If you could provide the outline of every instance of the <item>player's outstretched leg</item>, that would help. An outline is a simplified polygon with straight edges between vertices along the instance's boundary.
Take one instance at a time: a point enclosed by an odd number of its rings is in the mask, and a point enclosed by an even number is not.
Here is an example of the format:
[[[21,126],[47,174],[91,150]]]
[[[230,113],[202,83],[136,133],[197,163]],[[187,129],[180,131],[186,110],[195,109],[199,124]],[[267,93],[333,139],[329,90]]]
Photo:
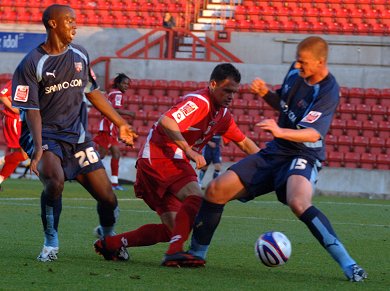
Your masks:
[[[330,222],[324,214],[314,206],[311,206],[298,218],[305,223],[312,233],[317,239],[320,243],[341,267],[345,275],[350,281],[355,282],[363,281],[367,277],[367,273],[352,259],[343,245],[339,240],[335,232],[332,227]]]

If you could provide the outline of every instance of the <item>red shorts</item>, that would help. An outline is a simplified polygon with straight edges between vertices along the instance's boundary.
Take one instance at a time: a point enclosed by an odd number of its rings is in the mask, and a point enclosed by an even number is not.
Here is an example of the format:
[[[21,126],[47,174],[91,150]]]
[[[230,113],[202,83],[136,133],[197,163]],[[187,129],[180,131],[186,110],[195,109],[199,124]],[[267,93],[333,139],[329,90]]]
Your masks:
[[[93,141],[98,145],[106,149],[107,150],[113,146],[119,146],[119,142],[117,138],[112,136],[107,132],[103,131],[99,131],[99,133],[94,137]]]
[[[149,207],[160,215],[167,212],[178,212],[182,204],[180,200],[176,198],[175,194],[181,190],[186,185],[191,182],[197,182],[197,176],[195,171],[191,164],[183,160],[173,159],[152,159],[152,165],[147,158],[141,158],[137,160],[137,168],[136,181],[134,185],[134,189],[137,197],[142,198]]]
[[[20,148],[19,140],[21,133],[21,124],[22,124],[19,118],[14,118],[6,116],[4,116],[3,121],[3,132],[6,143],[8,148]]]

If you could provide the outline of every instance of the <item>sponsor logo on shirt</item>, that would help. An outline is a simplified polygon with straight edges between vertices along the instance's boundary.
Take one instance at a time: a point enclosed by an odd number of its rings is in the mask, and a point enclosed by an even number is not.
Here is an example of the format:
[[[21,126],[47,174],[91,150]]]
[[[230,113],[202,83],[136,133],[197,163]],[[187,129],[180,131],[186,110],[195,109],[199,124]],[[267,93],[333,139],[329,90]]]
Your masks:
[[[188,116],[194,112],[199,108],[193,101],[189,101],[187,102],[175,112],[173,113],[172,114],[172,115],[178,124],[179,123],[185,119]]]
[[[76,72],[81,72],[83,67],[82,62],[76,62],[74,63]]]
[[[25,102],[27,102],[28,98],[29,90],[29,86],[23,85],[18,85],[16,89],[16,91],[14,97],[14,101]]]
[[[317,120],[319,119],[319,117],[323,114],[320,112],[314,111],[310,111],[302,120],[302,122],[313,123]]]
[[[82,85],[82,80],[80,79],[74,79],[69,82],[66,81],[62,83],[60,83],[50,86],[44,88],[45,92],[45,94],[49,94],[60,91],[64,89],[67,89],[71,87],[81,87]]]

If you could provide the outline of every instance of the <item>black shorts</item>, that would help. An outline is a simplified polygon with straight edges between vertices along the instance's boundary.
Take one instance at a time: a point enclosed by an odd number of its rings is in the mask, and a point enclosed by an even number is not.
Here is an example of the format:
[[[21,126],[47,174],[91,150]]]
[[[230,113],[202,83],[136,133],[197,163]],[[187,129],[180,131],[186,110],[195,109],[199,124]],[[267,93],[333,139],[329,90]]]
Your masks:
[[[262,151],[258,152],[258,153],[248,156],[229,168],[237,174],[244,185],[248,196],[239,199],[240,201],[245,202],[253,199],[258,196],[266,194],[270,192],[275,191],[280,202],[286,204],[286,186],[288,177],[292,175],[300,175],[305,177],[314,185],[317,179],[321,164],[318,162],[313,163],[306,158],[301,156],[284,156],[272,154],[266,154]]]
[[[91,141],[86,142],[78,144],[70,144],[62,141],[54,140],[43,140],[42,142],[44,151],[50,151],[57,155],[61,159],[61,163],[64,171],[65,176],[65,180],[71,180],[75,179],[79,175],[88,173],[104,167],[104,166],[97,152],[95,151],[93,142]]]

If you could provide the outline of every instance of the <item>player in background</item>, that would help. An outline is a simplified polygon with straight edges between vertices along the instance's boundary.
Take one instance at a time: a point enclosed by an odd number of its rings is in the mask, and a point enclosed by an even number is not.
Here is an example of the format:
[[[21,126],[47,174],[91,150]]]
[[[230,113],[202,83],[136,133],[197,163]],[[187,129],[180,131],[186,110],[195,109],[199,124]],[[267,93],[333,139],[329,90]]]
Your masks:
[[[339,86],[334,76],[329,72],[327,64],[328,54],[328,43],[320,37],[312,36],[301,41],[298,45],[296,53],[296,60],[290,68],[280,89],[275,92],[270,91],[263,80],[259,79],[254,80],[251,87],[253,91],[263,98],[273,108],[280,111],[278,123],[273,119],[266,119],[257,124],[261,129],[271,132],[275,138],[267,146],[258,153],[247,157],[232,166],[223,174],[208,185],[202,205],[195,221],[189,254],[194,256],[193,265],[204,265],[207,251],[214,233],[220,221],[225,204],[234,199],[238,199],[243,202],[251,200],[258,196],[275,191],[279,201],[289,206],[292,211],[308,228],[317,240],[340,266],[346,277],[351,281],[361,281],[368,277],[366,273],[348,253],[336,234],[327,217],[311,203],[318,172],[325,157],[325,137],[339,102]]]
[[[183,245],[187,239],[191,230],[195,216],[198,211],[203,195],[198,183],[196,171],[189,161],[194,162],[198,170],[207,164],[201,153],[202,149],[216,134],[221,135],[236,143],[240,149],[249,154],[259,151],[257,145],[240,131],[233,119],[228,108],[239,88],[241,76],[238,70],[232,64],[224,63],[216,66],[211,74],[208,87],[186,95],[176,104],[161,116],[151,129],[145,142],[140,151],[136,165],[137,169],[136,181],[134,187],[136,196],[143,199],[148,206],[158,214],[162,224],[146,224],[135,230],[98,240],[94,244],[96,252],[102,255],[108,260],[117,260],[122,247],[148,246],[161,242],[171,242],[161,265],[170,266],[178,258],[185,260],[187,255],[183,252]]]
[[[103,165],[96,151],[90,134],[87,130],[87,105],[86,98],[118,127],[120,139],[131,146],[136,135],[128,124],[113,108],[99,89],[91,73],[88,53],[82,46],[72,43],[76,33],[76,13],[70,6],[54,4],[44,10],[42,19],[47,35],[46,41],[28,53],[18,66],[13,76],[12,87],[12,104],[20,109],[22,122],[21,145],[31,159],[30,170],[38,176],[43,185],[41,197],[41,216],[44,233],[44,246],[37,260],[44,262],[56,260],[59,249],[58,227],[62,206],[62,193],[65,180],[76,180],[96,199],[101,231],[102,235],[112,235],[119,211],[117,199]],[[129,258],[125,250],[122,258]]]
[[[214,179],[219,176],[222,166],[221,148],[223,141],[221,136],[219,135],[215,135],[205,146],[202,153],[204,157],[206,162],[206,166],[202,167],[199,172],[198,175],[198,182],[202,190],[203,188],[202,182],[210,164],[213,163],[214,167],[213,178]]]
[[[99,124],[99,131],[97,135],[94,139],[94,141],[97,145],[101,160],[105,157],[109,150],[111,154],[111,160],[110,164],[111,168],[111,177],[112,189],[121,191],[125,190],[119,183],[119,163],[121,152],[120,152],[118,136],[118,129],[107,117],[103,117]],[[112,87],[106,97],[116,111],[121,115],[131,116],[134,117],[135,113],[124,109],[123,102],[124,97],[123,94],[128,90],[130,83],[130,79],[127,75],[120,73],[114,79]]]
[[[1,186],[4,181],[13,173],[20,163],[28,159],[27,155],[21,148],[19,142],[21,131],[21,124],[19,112],[19,109],[12,107],[11,99],[12,85],[12,80],[9,80],[0,92],[0,102],[4,104],[4,108],[1,112],[4,114],[3,121],[3,132],[6,143],[7,144],[8,152],[4,157],[4,161],[3,166],[0,172],[0,192],[2,188]]]

